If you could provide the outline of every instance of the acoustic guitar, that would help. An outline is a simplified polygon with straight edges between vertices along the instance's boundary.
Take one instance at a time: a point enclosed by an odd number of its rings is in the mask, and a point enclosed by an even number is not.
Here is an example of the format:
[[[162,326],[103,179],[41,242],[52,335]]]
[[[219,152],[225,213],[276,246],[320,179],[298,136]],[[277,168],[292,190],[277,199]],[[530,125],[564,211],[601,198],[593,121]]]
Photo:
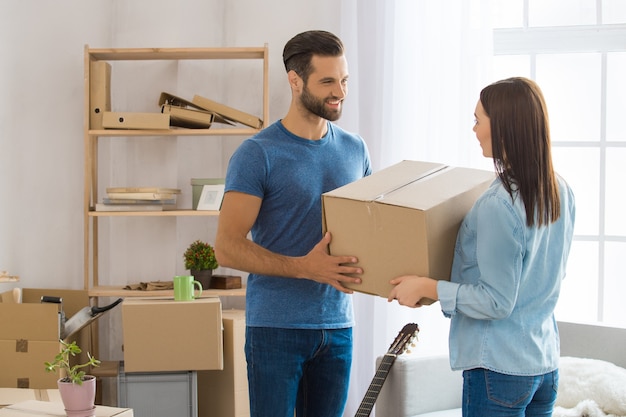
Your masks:
[[[389,348],[387,352],[383,357],[364,397],[354,417],[368,417],[370,414],[392,366],[398,356],[405,352],[407,345],[411,344],[416,339],[419,332],[419,328],[417,324],[413,323],[409,323],[403,327]]]

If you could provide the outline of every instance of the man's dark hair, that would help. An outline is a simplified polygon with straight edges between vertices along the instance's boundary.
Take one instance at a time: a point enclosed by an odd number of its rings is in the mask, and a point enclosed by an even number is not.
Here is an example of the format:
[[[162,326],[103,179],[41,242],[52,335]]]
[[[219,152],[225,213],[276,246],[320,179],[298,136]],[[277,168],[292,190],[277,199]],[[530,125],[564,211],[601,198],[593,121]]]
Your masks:
[[[313,30],[298,34],[288,41],[283,50],[283,62],[287,71],[293,70],[306,82],[312,70],[311,63],[311,59],[313,55],[337,57],[344,54],[344,48],[343,44],[339,38],[330,32],[318,30]]]

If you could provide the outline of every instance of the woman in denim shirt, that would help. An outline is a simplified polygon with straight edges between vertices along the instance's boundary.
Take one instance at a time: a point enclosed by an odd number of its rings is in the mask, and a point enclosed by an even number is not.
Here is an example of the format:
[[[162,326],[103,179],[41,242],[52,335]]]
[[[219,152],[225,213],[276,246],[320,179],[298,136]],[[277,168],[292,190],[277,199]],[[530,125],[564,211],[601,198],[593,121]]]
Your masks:
[[[539,87],[532,80],[517,77],[499,81],[483,89],[476,107],[474,131],[485,156],[493,158],[497,177],[465,217],[458,233],[450,281],[437,281],[431,278],[412,275],[397,277],[390,282],[395,285],[388,298],[410,307],[419,307],[422,297],[439,300],[444,314],[451,319],[449,342],[451,368],[463,371],[463,417],[488,416],[552,416],[558,382],[559,337],[554,312],[565,271],[574,228],[575,206],[573,193],[565,181],[553,171],[548,118],[545,101]]]

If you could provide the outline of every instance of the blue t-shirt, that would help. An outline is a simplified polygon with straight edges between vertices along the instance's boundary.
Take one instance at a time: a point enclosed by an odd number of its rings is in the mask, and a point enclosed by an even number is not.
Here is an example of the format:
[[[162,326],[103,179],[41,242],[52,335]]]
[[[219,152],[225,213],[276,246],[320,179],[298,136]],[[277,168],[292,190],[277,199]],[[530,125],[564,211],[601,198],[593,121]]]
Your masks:
[[[273,252],[288,256],[304,256],[322,239],[322,227],[321,194],[359,179],[371,173],[370,159],[366,145],[360,136],[349,133],[328,121],[328,133],[319,140],[309,140],[293,135],[278,121],[242,143],[232,156],[227,170],[225,190],[245,193],[261,198],[262,202],[258,216],[251,230],[252,240],[257,244]],[[354,321],[351,297],[326,284],[322,284],[306,279],[298,279],[250,274],[248,278],[246,300],[246,322],[247,326],[311,329],[345,328],[353,325]]]
[[[480,198],[466,216],[459,229],[450,282],[440,281],[436,284],[443,313],[452,318],[449,338],[451,367],[457,371],[479,367],[506,374],[517,375],[539,375],[553,371],[558,367],[559,341],[554,311],[558,299],[572,240],[575,216],[574,195],[566,182],[559,178],[561,214],[557,221],[543,226],[527,227],[524,204],[518,194],[512,199],[498,178]]]

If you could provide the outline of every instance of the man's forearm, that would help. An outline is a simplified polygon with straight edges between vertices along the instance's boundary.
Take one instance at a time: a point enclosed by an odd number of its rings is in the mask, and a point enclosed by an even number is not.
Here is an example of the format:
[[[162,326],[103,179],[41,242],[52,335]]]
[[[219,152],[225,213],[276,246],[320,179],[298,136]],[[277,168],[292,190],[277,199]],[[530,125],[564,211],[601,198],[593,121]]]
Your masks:
[[[216,253],[219,265],[251,273],[274,276],[289,277],[299,277],[300,273],[298,266],[299,258],[286,256],[274,253],[262,247],[248,239],[232,239],[227,242],[220,242],[220,246],[216,246]]]

